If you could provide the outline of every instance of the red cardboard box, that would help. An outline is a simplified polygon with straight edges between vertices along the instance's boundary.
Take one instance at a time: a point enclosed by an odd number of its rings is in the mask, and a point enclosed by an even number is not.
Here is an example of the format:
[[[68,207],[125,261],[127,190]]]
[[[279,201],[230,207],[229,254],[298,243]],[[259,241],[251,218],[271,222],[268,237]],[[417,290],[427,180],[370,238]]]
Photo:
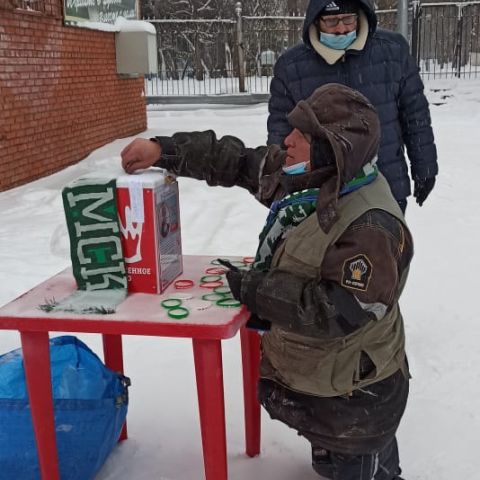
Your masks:
[[[117,178],[117,206],[120,223],[123,252],[126,265],[129,292],[160,293],[183,271],[179,203],[178,184],[174,178],[159,170],[153,170],[132,175],[123,175]]]

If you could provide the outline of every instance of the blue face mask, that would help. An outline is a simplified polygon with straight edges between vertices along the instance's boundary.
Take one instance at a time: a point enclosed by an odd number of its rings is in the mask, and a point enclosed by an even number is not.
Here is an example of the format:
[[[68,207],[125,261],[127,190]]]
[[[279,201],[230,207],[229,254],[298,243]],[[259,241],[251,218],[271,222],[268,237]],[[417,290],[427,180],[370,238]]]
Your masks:
[[[301,162],[288,166],[283,166],[282,169],[285,174],[290,175],[295,175],[302,174],[307,172],[306,167],[308,162]]]
[[[320,42],[326,46],[333,49],[338,50],[344,50],[351,45],[356,38],[356,30],[354,30],[346,34],[332,34],[328,33],[320,32]]]

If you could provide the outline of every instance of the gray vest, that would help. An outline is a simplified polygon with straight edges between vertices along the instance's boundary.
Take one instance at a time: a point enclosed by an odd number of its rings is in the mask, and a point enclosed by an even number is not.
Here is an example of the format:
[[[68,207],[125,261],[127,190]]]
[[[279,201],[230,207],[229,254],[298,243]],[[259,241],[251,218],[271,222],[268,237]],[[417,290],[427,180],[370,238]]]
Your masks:
[[[347,394],[354,390],[382,380],[401,369],[407,374],[405,365],[404,336],[403,320],[398,305],[399,298],[407,277],[407,271],[402,275],[394,306],[380,321],[374,320],[347,336],[336,338],[318,338],[308,337],[289,332],[275,326],[262,336],[262,356],[261,376],[281,383],[291,389],[304,393],[320,396],[335,396]],[[339,199],[338,205],[339,219],[333,226],[327,235],[320,228],[315,214],[311,215],[292,231],[286,240],[276,251],[271,266],[299,275],[321,280],[321,267],[325,253],[329,246],[337,241],[352,222],[371,209],[383,209],[399,219],[406,227],[403,215],[392,195],[384,176],[380,174],[375,181]],[[367,378],[359,379],[359,364],[362,351],[368,355],[375,365],[375,370]]]

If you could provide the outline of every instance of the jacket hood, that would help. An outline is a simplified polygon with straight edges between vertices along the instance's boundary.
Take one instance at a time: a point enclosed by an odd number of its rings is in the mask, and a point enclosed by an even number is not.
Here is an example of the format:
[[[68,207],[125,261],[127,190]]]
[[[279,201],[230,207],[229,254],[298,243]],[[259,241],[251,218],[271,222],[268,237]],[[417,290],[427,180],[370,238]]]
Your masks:
[[[372,163],[376,157],[380,140],[380,125],[377,112],[368,99],[358,92],[348,87],[338,84],[326,84],[316,89],[312,95],[306,100],[301,100],[289,114],[288,119],[292,127],[312,136],[329,142],[333,150],[336,167],[332,170],[328,179],[322,183],[317,204],[317,212],[322,229],[327,232],[338,218],[336,209],[340,188],[356,176],[366,164]]]
[[[305,44],[311,46],[309,34],[309,29],[322,10],[326,7],[330,0],[310,0],[307,9],[303,26],[302,38]],[[363,10],[367,18],[369,26],[369,34],[372,34],[376,30],[377,24],[377,17],[375,13],[375,9],[373,0],[357,0],[361,9]]]

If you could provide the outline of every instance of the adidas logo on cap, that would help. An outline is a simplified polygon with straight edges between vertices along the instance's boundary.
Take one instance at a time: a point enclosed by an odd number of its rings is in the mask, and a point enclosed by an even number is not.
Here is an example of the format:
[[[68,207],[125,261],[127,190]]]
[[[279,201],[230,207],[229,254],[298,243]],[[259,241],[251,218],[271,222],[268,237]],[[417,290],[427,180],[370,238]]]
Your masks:
[[[325,12],[332,12],[339,11],[340,9],[340,8],[335,1],[331,1],[329,4],[328,3],[324,9]]]

